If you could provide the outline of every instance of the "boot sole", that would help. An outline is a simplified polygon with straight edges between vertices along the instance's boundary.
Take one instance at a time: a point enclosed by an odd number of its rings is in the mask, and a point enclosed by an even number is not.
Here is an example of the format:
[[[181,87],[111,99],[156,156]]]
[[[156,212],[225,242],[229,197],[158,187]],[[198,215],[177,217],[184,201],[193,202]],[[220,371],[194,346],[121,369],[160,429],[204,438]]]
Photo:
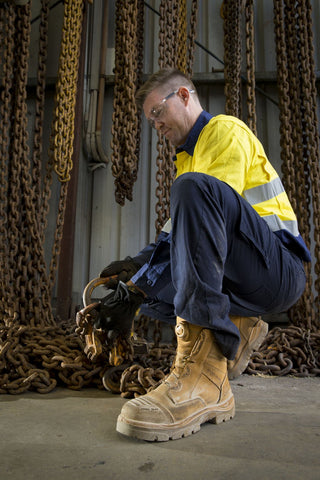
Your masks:
[[[217,424],[227,421],[233,418],[235,414],[235,408],[233,394],[229,399],[222,404],[217,404],[213,406],[196,413],[190,417],[182,421],[170,424],[162,424],[162,425],[136,421],[127,419],[120,414],[117,421],[116,430],[121,434],[145,441],[156,442],[174,440],[186,437],[199,431],[202,424],[207,422]]]
[[[254,331],[260,330],[258,335],[253,342],[248,341],[248,345],[244,349],[237,363],[230,368],[231,362],[228,361],[228,376],[229,380],[233,380],[242,374],[247,367],[251,357],[253,351],[258,349],[262,343],[266,336],[268,332],[268,324],[260,319],[254,327]]]

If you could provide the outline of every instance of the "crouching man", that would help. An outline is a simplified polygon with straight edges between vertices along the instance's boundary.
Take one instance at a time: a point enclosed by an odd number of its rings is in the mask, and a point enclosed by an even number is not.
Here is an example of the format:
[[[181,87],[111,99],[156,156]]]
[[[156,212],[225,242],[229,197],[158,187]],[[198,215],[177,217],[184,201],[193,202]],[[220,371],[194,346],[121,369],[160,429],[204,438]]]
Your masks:
[[[258,348],[267,332],[267,326],[258,316],[263,314],[284,312],[298,300],[305,287],[304,261],[310,261],[310,254],[298,230],[297,221],[280,179],[267,158],[261,143],[244,123],[235,117],[224,115],[213,116],[202,109],[195,86],[183,73],[174,69],[163,69],[151,76],[138,92],[137,100],[150,124],[165,136],[176,148],[175,159],[177,174],[172,186],[170,198],[171,217],[160,234],[156,243],[147,246],[135,257],[113,262],[101,272],[101,276],[119,275],[120,282],[116,290],[106,300],[102,317],[112,319],[113,308],[121,306],[127,314],[116,324],[105,326],[125,333],[130,331],[135,311],[140,306],[145,314],[176,325],[177,347],[176,357],[171,372],[159,386],[145,395],[129,401],[124,405],[117,421],[117,430],[123,434],[150,441],[163,441],[184,437],[199,430],[201,424],[208,421],[218,423],[231,419],[235,412],[234,398],[228,381],[245,370],[253,349]]]

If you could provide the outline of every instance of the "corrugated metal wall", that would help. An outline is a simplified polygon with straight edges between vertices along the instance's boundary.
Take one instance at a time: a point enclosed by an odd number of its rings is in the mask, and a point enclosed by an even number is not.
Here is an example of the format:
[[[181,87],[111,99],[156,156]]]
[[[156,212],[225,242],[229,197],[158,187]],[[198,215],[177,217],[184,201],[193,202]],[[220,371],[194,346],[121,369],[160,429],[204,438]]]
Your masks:
[[[156,146],[157,138],[144,121],[143,126],[140,163],[138,179],[134,188],[134,197],[132,202],[126,201],[125,207],[120,207],[114,200],[114,181],[110,164],[92,171],[89,168],[90,159],[84,149],[80,162],[76,224],[76,239],[74,249],[74,263],[73,296],[75,304],[80,303],[82,290],[89,280],[97,276],[103,267],[113,260],[135,254],[155,237]],[[257,85],[272,99],[277,103],[275,47],[273,25],[273,2],[269,0],[256,0],[255,5],[255,16]],[[204,108],[214,114],[223,113],[225,102],[224,98],[222,64],[199,47],[195,49],[194,77]],[[279,139],[279,114],[277,105],[262,94],[257,94],[257,124],[258,134],[273,165],[281,174]],[[199,0],[199,8],[197,41],[223,61],[223,22],[220,16],[221,0]],[[145,54],[144,67],[146,75],[157,70],[158,28],[158,16],[145,5]],[[102,139],[106,153],[111,156],[110,142],[111,134],[113,88],[112,83],[106,86],[105,94]],[[101,29],[102,0],[95,0],[89,9],[88,48],[88,59],[95,48],[94,39]],[[109,1],[108,23],[107,74],[112,75],[114,52],[114,28],[115,24],[114,1]],[[319,79],[320,61],[320,43],[319,24],[320,4],[319,0],[313,0],[313,24],[316,68]],[[86,77],[85,106],[90,92],[90,76]],[[159,1],[149,1],[150,6],[159,11]]]

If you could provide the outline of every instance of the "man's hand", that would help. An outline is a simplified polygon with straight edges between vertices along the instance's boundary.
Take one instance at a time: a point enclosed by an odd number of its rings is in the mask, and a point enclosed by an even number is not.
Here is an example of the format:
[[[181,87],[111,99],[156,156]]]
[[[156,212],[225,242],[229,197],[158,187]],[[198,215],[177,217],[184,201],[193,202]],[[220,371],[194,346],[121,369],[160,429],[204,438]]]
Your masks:
[[[128,255],[124,260],[114,261],[107,266],[102,271],[99,276],[102,277],[108,277],[116,275],[119,277],[113,281],[112,279],[108,284],[108,288],[112,289],[116,287],[119,281],[121,281],[125,283],[129,281],[132,277],[141,267]]]
[[[101,329],[107,332],[108,339],[114,341],[119,335],[128,340],[129,340],[132,330],[133,320],[138,309],[144,300],[144,294],[133,286],[129,286],[120,281],[116,290],[105,297],[97,309],[97,316],[93,326],[97,329]]]

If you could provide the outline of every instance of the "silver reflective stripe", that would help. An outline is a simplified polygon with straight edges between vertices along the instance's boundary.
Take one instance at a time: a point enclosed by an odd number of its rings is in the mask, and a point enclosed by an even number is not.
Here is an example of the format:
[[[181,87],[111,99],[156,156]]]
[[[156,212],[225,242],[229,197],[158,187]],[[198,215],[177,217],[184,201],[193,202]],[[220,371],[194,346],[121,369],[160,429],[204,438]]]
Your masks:
[[[296,237],[299,236],[299,233],[297,221],[293,220],[289,220],[283,221],[276,215],[271,215],[269,216],[264,216],[262,217],[266,222],[271,230],[271,231],[286,230]]]
[[[284,192],[285,191],[281,181],[279,177],[277,177],[270,182],[244,191],[243,194],[244,198],[252,205],[266,201],[271,199]]]
[[[171,221],[171,217],[164,225],[161,230],[162,231],[166,233],[170,233],[172,228]]]

